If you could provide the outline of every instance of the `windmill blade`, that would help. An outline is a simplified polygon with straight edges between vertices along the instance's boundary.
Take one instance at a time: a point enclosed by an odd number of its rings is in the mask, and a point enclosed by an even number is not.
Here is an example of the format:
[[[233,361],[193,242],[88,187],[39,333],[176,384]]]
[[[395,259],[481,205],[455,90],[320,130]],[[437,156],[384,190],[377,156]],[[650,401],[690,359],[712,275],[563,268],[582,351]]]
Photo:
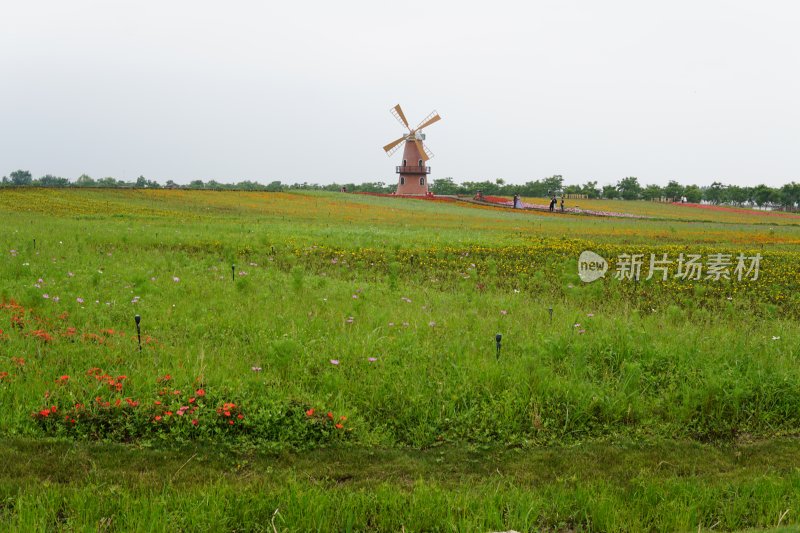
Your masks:
[[[387,155],[390,155],[396,151],[397,147],[405,140],[406,136],[401,136],[401,137],[384,146],[383,148]]]
[[[410,127],[406,118],[399,104],[392,108],[391,112],[395,117],[395,118],[403,124],[406,128],[410,130]]]
[[[420,139],[415,139],[415,142],[417,146],[419,151],[420,157],[423,161],[424,162],[428,160],[429,158],[425,149]]]
[[[442,119],[434,109],[417,127],[416,127],[414,131],[418,131]]]
[[[423,148],[427,157],[427,159],[430,159],[434,157],[434,153],[428,149],[427,145],[423,143],[422,144]]]

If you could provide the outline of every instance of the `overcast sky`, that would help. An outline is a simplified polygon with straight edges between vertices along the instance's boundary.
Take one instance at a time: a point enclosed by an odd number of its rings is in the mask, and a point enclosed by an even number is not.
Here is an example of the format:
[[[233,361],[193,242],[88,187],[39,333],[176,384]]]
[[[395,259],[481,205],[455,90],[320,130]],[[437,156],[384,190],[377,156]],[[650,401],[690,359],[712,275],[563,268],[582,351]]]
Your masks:
[[[397,181],[393,172],[401,154],[388,159],[380,147],[404,133],[388,110],[399,102],[413,126],[435,108],[444,119],[427,131],[433,179],[450,176],[458,181],[502,178],[517,183],[561,173],[569,184],[597,180],[602,185],[633,174],[643,183],[666,184],[669,179],[704,185],[716,180],[743,185],[800,181],[800,3],[795,1],[571,1],[493,2],[267,1],[0,1],[0,176],[22,167],[37,177],[49,173],[74,179],[81,174],[187,182],[193,179],[332,182]]]

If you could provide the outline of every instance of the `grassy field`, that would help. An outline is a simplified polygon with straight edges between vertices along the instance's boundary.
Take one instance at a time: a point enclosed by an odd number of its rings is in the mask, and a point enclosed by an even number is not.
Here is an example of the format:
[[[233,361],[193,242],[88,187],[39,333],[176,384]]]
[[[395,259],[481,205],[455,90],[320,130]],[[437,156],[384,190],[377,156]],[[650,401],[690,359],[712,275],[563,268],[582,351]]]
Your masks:
[[[625,530],[731,530],[800,525],[800,364],[800,270],[800,220],[755,212],[744,215],[635,201],[582,207],[647,215],[646,220],[521,212],[459,203],[324,193],[25,189],[0,191],[0,375],[0,495],[1,529],[354,531]],[[672,264],[669,279],[618,280],[612,275],[620,255],[731,254],[730,279],[675,280]],[[587,285],[578,279],[578,255],[592,249],[612,262],[610,273]],[[738,254],[762,257],[758,279],[737,280],[732,270]],[[141,317],[141,350],[134,315]]]

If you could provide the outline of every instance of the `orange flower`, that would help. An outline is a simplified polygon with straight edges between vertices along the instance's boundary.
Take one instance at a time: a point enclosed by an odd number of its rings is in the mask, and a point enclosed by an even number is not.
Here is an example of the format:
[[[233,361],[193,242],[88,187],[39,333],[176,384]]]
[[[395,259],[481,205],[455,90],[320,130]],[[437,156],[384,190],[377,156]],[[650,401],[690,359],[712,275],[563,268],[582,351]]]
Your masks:
[[[334,417],[332,412],[328,412],[327,415],[329,419],[333,420]]]
[[[334,426],[338,429],[342,429],[344,426],[340,423],[338,423]]]
[[[305,412],[306,416],[310,417],[314,415],[315,411],[313,408],[311,408]]]

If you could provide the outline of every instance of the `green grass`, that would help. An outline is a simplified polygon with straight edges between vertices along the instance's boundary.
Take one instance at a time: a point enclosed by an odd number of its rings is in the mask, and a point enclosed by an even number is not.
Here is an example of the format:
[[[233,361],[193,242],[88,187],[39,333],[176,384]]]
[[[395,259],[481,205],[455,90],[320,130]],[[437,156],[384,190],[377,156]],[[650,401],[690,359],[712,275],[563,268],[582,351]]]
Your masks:
[[[677,220],[635,221],[533,214],[425,201],[347,195],[110,191],[0,192],[0,219],[9,230],[0,236],[0,377],[0,448],[6,460],[0,478],[0,523],[16,530],[80,529],[271,530],[272,512],[279,530],[632,530],[729,530],[796,524],[798,486],[795,437],[800,427],[798,228]],[[750,284],[633,284],[608,279],[584,286],[577,280],[576,258],[582,248],[615,254],[629,246],[637,250],[759,252],[765,256],[763,278]],[[133,316],[140,314],[144,347],[139,352]],[[499,359],[493,338],[498,331],[504,335]]]
[[[271,530],[271,524],[284,531],[337,530],[436,531],[543,530],[587,529],[600,531],[734,529],[744,523],[763,528],[795,522],[800,482],[798,444],[795,440],[778,440],[729,448],[717,448],[679,441],[646,445],[588,445],[575,448],[550,447],[530,450],[438,448],[422,451],[375,448],[322,449],[313,452],[273,455],[249,454],[211,447],[169,451],[133,449],[116,445],[94,445],[8,440],[0,442],[5,461],[0,470],[0,524],[15,530],[83,529],[172,531],[177,530]]]

